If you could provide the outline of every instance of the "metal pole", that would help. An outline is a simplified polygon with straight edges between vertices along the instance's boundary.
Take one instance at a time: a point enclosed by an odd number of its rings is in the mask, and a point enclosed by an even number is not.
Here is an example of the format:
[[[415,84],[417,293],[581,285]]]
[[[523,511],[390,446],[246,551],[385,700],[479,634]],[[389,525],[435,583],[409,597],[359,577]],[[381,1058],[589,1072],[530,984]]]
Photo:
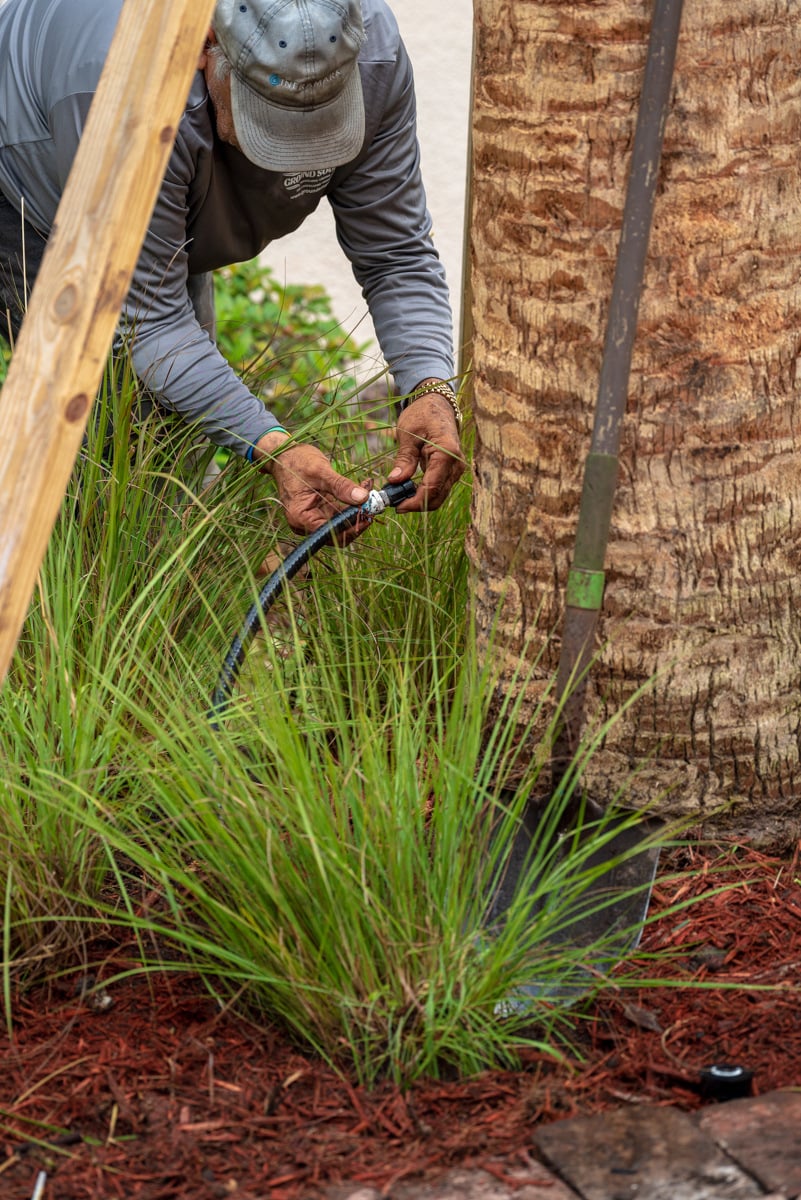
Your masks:
[[[587,673],[594,650],[594,640],[605,584],[604,565],[613,509],[622,426],[628,395],[628,384],[666,120],[668,113],[683,0],[655,0],[607,326],[591,444],[585,467],[573,562],[567,580],[565,618],[557,681],[557,700],[562,706],[560,725],[554,745],[553,768],[559,778],[578,748],[583,717]]]

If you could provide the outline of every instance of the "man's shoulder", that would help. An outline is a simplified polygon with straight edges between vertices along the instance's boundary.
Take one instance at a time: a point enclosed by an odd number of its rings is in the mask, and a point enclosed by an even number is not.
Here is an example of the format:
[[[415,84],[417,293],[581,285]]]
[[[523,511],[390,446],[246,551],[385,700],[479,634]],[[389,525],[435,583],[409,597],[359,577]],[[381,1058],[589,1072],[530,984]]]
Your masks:
[[[0,0],[0,23],[20,33],[30,29],[35,32],[36,37],[49,36],[51,31],[62,34],[71,34],[71,40],[78,42],[91,38],[96,28],[114,30],[123,4],[123,0]]]
[[[397,57],[401,40],[397,21],[390,7],[385,0],[362,0],[362,6],[366,35],[366,41],[360,56],[361,61],[394,61]]]
[[[3,71],[22,78],[29,89],[44,93],[52,100],[57,100],[60,88],[65,94],[94,89],[116,28],[123,0],[0,0],[0,39]]]

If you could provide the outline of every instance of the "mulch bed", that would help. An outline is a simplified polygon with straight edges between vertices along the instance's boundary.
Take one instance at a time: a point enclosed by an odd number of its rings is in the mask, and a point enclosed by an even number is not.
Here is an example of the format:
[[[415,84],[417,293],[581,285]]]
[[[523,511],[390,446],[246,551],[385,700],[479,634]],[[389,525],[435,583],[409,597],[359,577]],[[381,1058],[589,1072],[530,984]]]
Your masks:
[[[187,976],[133,978],[110,987],[111,1006],[93,1011],[77,996],[31,991],[17,1002],[13,1046],[4,1035],[0,1100],[0,1195],[29,1200],[46,1177],[45,1200],[203,1200],[234,1195],[241,1200],[310,1200],[338,1182],[373,1186],[386,1194],[399,1179],[432,1177],[455,1166],[482,1167],[504,1180],[508,1171],[537,1166],[530,1138],[533,1124],[633,1104],[670,1105],[690,1111],[710,1101],[700,1072],[715,1063],[738,1064],[753,1072],[753,1090],[757,1094],[800,1082],[801,1026],[798,1015],[801,968],[801,890],[797,860],[742,847],[697,847],[676,852],[657,877],[651,912],[659,915],[643,936],[642,955],[671,949],[671,959],[658,967],[663,987],[611,989],[575,1022],[576,1055],[562,1065],[532,1052],[517,1071],[488,1072],[471,1080],[417,1083],[406,1095],[388,1083],[368,1092],[297,1050],[275,1030],[262,1029],[217,1008],[197,979]],[[666,911],[680,900],[712,890],[725,880],[726,889],[674,914]],[[643,958],[632,965],[641,977],[656,970]],[[705,981],[718,985],[705,989],[687,985]]]

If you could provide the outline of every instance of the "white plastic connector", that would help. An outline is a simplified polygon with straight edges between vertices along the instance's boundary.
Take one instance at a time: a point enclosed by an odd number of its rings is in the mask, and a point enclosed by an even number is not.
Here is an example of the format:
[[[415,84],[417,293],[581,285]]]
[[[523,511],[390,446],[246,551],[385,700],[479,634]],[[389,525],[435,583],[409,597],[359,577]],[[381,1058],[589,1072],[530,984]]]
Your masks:
[[[370,491],[367,499],[362,506],[362,511],[371,517],[376,516],[383,512],[390,505],[385,491],[375,489]]]

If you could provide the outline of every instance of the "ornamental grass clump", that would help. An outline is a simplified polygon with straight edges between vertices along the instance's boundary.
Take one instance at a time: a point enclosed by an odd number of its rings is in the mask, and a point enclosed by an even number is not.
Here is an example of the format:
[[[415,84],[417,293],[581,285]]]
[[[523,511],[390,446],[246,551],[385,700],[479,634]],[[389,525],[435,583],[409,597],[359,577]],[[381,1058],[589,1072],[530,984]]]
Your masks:
[[[277,1020],[331,1062],[348,1063],[366,1083],[388,1074],[402,1082],[452,1069],[467,1074],[490,1066],[513,1065],[538,1021],[537,1045],[550,1038],[561,1017],[553,987],[576,974],[588,951],[559,948],[551,939],[594,876],[582,851],[569,862],[536,847],[524,875],[525,890],[499,930],[487,932],[487,913],[493,886],[518,819],[523,792],[508,800],[494,779],[515,753],[502,743],[487,749],[483,726],[488,680],[472,663],[431,663],[405,639],[368,659],[361,641],[338,660],[322,614],[313,634],[303,635],[297,649],[310,666],[282,684],[282,666],[265,647],[264,679],[236,703],[220,735],[179,709],[151,725],[151,749],[139,770],[151,799],[139,812],[126,812],[126,828],[98,808],[98,835],[104,838],[111,864],[125,862],[158,885],[165,910],[142,921],[130,910],[130,924],[179,951],[182,962],[201,972],[222,1003],[235,999],[269,1023]],[[545,1003],[505,1015],[505,1002],[535,981],[542,981]],[[531,921],[529,895],[549,895],[550,905]],[[123,868],[117,874],[122,896],[132,891]],[[596,963],[614,959],[599,946],[591,950]]]
[[[510,739],[517,712],[502,711],[487,735],[493,673],[478,668],[471,650],[467,570],[462,548],[468,489],[460,489],[447,509],[425,520],[391,518],[375,524],[356,546],[320,558],[252,650],[220,732],[213,731],[204,712],[153,680],[148,702],[131,716],[146,734],[135,775],[147,800],[117,816],[98,802],[95,822],[128,912],[124,918],[146,942],[155,935],[169,965],[200,971],[222,1004],[234,1001],[267,1022],[276,1021],[331,1062],[346,1063],[369,1083],[387,1074],[402,1082],[448,1070],[471,1073],[492,1065],[513,1065],[524,1044],[551,1042],[564,1009],[554,999],[557,984],[575,976],[587,950],[558,948],[553,939],[594,876],[588,857],[608,835],[602,826],[594,840],[566,861],[543,844],[526,865],[521,896],[498,930],[487,931],[488,904],[527,794],[539,781],[533,768],[511,797],[502,782],[522,766]],[[158,887],[163,909],[141,918],[132,899],[143,875]],[[508,999],[541,979],[544,1003],[507,1011]],[[532,920],[530,896],[546,893],[552,901]],[[614,959],[601,945],[593,950],[595,963]],[[228,641],[216,641],[217,661]]]

